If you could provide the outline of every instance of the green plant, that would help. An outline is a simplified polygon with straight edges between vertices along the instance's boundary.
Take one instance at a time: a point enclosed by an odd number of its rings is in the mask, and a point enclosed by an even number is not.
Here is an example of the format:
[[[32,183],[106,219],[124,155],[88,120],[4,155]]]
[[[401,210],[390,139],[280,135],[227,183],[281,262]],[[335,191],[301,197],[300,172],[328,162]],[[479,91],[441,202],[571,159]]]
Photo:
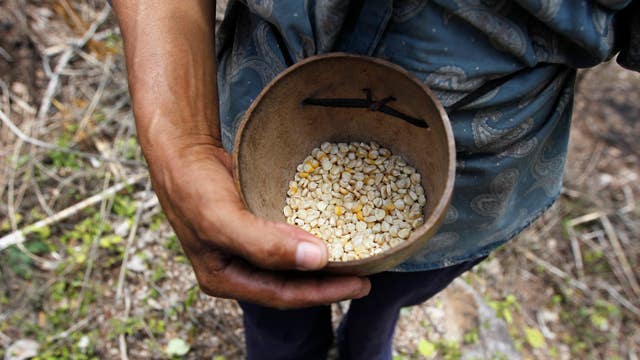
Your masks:
[[[78,169],[80,166],[80,161],[78,155],[72,152],[57,150],[51,150],[48,154],[50,160],[52,164],[55,169],[61,169],[65,168],[70,169]],[[66,133],[56,140],[56,145],[61,148],[70,148],[72,144],[71,139],[72,134]]]
[[[454,341],[448,340],[440,340],[436,342],[432,342],[424,338],[420,339],[417,348],[419,356],[420,355],[427,358],[435,358],[447,360],[457,360],[461,358],[462,354],[460,348],[460,344]]]
[[[475,328],[470,330],[465,333],[463,338],[465,344],[474,344],[478,343],[479,339],[479,333],[477,328]]]
[[[33,279],[34,267],[33,260],[26,253],[22,251],[16,246],[12,245],[0,254],[0,260],[15,274],[21,278],[27,280]],[[35,239],[27,241],[24,245],[27,250],[28,251],[37,255],[41,255],[49,251],[49,246],[45,241],[50,231],[48,228],[35,234]]]
[[[513,311],[519,309],[519,305],[515,296],[509,293],[503,300],[493,301],[489,301],[488,303],[491,308],[493,308],[497,315],[498,316],[503,319],[509,324],[511,324],[513,320]]]
[[[136,212],[137,208],[137,204],[129,196],[125,195],[117,195],[114,197],[113,212],[118,215],[125,218],[130,218],[134,216]]]
[[[525,327],[524,330],[526,340],[529,345],[534,348],[541,348],[546,345],[546,342],[543,335],[542,334],[538,329],[529,327]]]

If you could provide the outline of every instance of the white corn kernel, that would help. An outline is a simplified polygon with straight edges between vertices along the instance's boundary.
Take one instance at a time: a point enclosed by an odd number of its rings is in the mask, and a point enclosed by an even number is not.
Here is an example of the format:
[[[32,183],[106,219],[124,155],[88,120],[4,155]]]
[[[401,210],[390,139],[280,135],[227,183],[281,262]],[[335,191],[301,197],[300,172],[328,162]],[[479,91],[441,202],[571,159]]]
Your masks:
[[[298,226],[327,242],[330,261],[345,261],[364,258],[385,251],[409,238],[412,231],[423,224],[422,208],[426,202],[420,174],[412,167],[407,165],[404,159],[375,143],[333,143],[325,142],[313,150],[296,169],[294,180],[288,183],[286,205],[283,209],[286,222]]]
[[[333,165],[329,160],[325,158],[325,160],[324,158],[321,163],[322,169],[325,171],[330,171]]]
[[[316,206],[319,211],[323,211],[327,208],[328,204],[326,202],[322,201],[318,201],[316,204]]]

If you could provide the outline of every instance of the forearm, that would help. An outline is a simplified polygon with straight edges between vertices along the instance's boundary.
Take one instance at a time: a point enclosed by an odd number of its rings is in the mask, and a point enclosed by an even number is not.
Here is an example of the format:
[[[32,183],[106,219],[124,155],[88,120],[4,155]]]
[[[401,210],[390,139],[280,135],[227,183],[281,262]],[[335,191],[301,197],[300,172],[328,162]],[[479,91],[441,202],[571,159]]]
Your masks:
[[[132,96],[137,129],[141,145],[148,159],[151,153],[175,152],[172,146],[182,143],[181,138],[193,142],[210,142],[216,146],[221,146],[219,130],[215,51],[214,46],[215,0],[166,1],[162,0],[114,0],[113,5],[119,21],[124,41],[130,91]]]
[[[207,294],[278,307],[298,307],[318,305],[366,295],[370,287],[369,280],[347,276],[291,276],[285,272],[266,269],[289,269],[318,270],[326,265],[328,256],[324,243],[300,228],[259,218],[245,208],[231,175],[231,156],[222,149],[219,130],[214,42],[215,0],[113,0],[123,33],[130,88],[140,143],[148,163],[154,190],[193,267],[199,285]]]

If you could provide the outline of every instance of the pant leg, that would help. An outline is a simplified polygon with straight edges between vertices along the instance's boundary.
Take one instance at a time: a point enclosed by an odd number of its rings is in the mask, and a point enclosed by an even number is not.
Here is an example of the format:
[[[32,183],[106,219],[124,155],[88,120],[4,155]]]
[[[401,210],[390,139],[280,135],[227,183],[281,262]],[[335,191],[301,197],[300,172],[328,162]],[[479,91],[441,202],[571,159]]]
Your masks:
[[[394,332],[401,308],[406,306],[417,305],[427,300],[445,288],[456,278],[484,259],[484,257],[445,268],[420,272],[387,272],[376,274],[370,277],[372,285],[370,294],[366,297],[352,301],[349,310],[341,322],[338,332],[338,346],[340,353],[340,359],[347,360],[365,359],[370,360],[392,360],[392,342]]]
[[[280,310],[248,303],[240,302],[243,313],[247,358],[249,360],[271,360],[326,359],[327,353],[333,341],[330,306],[322,306],[289,310]]]

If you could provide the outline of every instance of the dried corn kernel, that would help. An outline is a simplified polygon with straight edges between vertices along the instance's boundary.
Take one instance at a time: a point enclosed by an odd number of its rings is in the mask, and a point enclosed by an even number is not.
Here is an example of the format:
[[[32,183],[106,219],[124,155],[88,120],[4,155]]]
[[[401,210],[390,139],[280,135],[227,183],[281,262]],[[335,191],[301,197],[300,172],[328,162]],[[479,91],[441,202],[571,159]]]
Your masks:
[[[413,231],[424,223],[422,212],[427,200],[422,187],[420,174],[400,157],[374,143],[332,143],[326,142],[316,149],[296,167],[297,175],[289,184],[286,203],[283,212],[288,223],[298,226],[326,241],[331,261],[345,261],[363,258],[384,252],[408,239]]]

